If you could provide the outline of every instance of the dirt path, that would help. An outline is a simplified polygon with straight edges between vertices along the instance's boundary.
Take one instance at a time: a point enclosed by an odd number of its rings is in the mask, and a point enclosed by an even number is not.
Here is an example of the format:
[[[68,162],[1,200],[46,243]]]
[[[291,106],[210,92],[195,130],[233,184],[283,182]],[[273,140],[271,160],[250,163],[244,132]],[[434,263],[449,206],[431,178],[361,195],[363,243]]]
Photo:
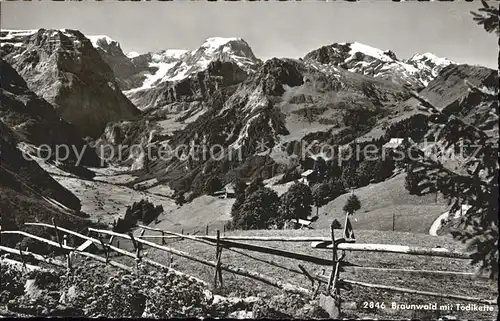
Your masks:
[[[446,219],[448,217],[449,213],[448,211],[439,216],[432,224],[429,230],[429,235],[434,236],[438,236],[437,233],[438,229],[441,227],[441,223],[442,219]]]

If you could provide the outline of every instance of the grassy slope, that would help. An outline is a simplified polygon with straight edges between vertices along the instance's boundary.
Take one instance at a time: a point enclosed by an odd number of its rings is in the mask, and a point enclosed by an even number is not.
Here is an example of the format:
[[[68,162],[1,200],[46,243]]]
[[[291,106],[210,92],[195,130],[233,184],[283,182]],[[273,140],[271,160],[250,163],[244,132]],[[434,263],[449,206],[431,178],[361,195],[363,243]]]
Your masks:
[[[471,280],[453,277],[442,277],[389,275],[370,271],[356,273],[352,271],[342,272],[341,277],[346,279],[446,293],[492,299],[496,296],[495,284],[488,280],[478,279]],[[375,317],[384,319],[421,318],[426,316],[410,311],[394,310],[390,308],[391,302],[414,304],[422,304],[436,302],[440,304],[455,303],[469,303],[432,298],[419,295],[410,295],[364,288],[354,287],[351,291],[343,290],[342,297],[345,301],[345,311],[352,317]],[[467,261],[450,259],[380,253],[347,252],[346,260],[361,266],[458,271],[474,271]],[[358,243],[380,243],[434,247],[438,245],[450,249],[461,249],[461,244],[447,237],[432,237],[427,235],[398,232],[387,232],[357,230]],[[229,251],[223,251],[222,262],[253,270],[289,282],[311,288],[311,283],[307,278]],[[240,296],[279,293],[279,291],[260,282],[223,272],[224,284],[223,293]],[[331,252],[327,250],[312,250],[309,243],[263,242],[254,242],[258,244],[326,258],[331,258]],[[174,262],[175,268],[201,278],[209,282],[213,282],[213,269],[195,262],[175,257]],[[215,260],[215,247],[189,241],[178,241],[170,244],[170,246],[210,260]],[[329,230],[296,230],[274,231],[266,230],[264,231],[235,231],[225,234],[248,235],[329,236]],[[444,313],[446,315],[454,315],[461,319],[492,319],[497,310],[493,313],[477,312],[459,312],[455,311]],[[297,261],[263,254],[245,251],[246,253],[262,259],[272,260],[291,267],[297,267]],[[368,311],[361,308],[364,301],[386,302],[387,309],[376,311]],[[148,257],[166,264],[169,260],[166,252],[148,249]],[[302,265],[311,273],[321,272],[322,267],[306,263]],[[327,276],[330,269],[325,266]]]
[[[410,195],[404,186],[404,180],[405,174],[399,174],[383,182],[373,184],[354,190],[354,193],[360,198],[362,208],[355,214],[352,222],[354,229],[377,230],[383,231],[392,230],[392,217],[395,213],[395,230],[400,231],[418,233],[427,233],[433,221],[442,213],[446,210],[446,206],[439,199],[436,205],[433,195],[420,196]],[[317,229],[328,228],[333,219],[337,219],[343,224],[345,217],[342,208],[350,194],[342,195],[319,209],[319,220],[313,225]],[[317,208],[313,208],[314,214]]]
[[[409,195],[404,186],[404,174],[400,174],[383,182],[359,188],[354,191],[361,201],[362,207],[354,216],[353,225],[355,230],[361,229],[368,230],[378,230],[383,231],[392,230],[392,216],[395,212],[395,230],[404,232],[423,233],[427,234],[431,225],[438,216],[446,211],[446,206],[441,200],[435,205],[433,195],[421,196]],[[181,228],[190,233],[196,230],[203,232],[208,224],[210,230],[223,229],[223,224],[231,219],[230,212],[235,199],[225,199],[204,195],[180,207],[171,207],[165,208],[165,213],[159,216],[160,223],[156,227],[180,232]],[[342,209],[349,194],[344,194],[319,209],[319,220],[313,224],[315,229],[328,229],[333,219],[337,219],[343,224],[345,218]],[[291,183],[278,185],[266,185],[274,190],[280,195],[288,189]],[[312,213],[316,214],[316,208],[313,206]]]
[[[72,177],[58,176],[54,175],[54,178],[63,186],[72,192],[81,200],[82,206],[82,211],[90,214],[93,220],[100,220],[105,223],[111,223],[118,218],[123,217],[127,206],[142,199],[147,199],[156,205],[162,205],[166,212],[175,207],[174,201],[167,197],[136,190],[123,186],[103,182],[88,180],[84,180]]]
[[[223,230],[223,225],[232,218],[230,216],[231,207],[234,202],[234,199],[221,199],[217,197],[204,195],[195,199],[190,203],[184,204],[183,206],[166,211],[158,217],[159,223],[154,227],[180,232],[182,228],[187,233],[192,233],[196,230],[205,233],[206,225],[209,225],[210,230],[218,229]]]

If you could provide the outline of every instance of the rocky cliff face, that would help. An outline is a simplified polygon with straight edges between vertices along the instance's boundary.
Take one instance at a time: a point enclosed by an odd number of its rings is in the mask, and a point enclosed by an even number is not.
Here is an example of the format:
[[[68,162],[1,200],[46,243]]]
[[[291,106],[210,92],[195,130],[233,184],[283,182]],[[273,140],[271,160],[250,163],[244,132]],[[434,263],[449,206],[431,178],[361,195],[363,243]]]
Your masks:
[[[496,71],[489,68],[478,66],[464,65],[452,65],[445,68],[440,73],[420,94],[424,96],[434,105],[441,110],[458,99],[469,95],[471,85],[476,86],[490,88],[494,89],[498,87],[498,74]]]
[[[56,145],[66,145],[71,151],[68,156],[68,161],[73,163],[77,161],[77,154],[83,151],[83,156],[80,165],[93,166],[100,166],[100,160],[94,150],[88,146],[82,138],[80,133],[76,127],[63,120],[49,103],[29,90],[26,83],[16,71],[7,63],[0,58],[0,120],[14,131],[23,142],[29,143],[39,146],[44,144],[49,145],[54,152]],[[77,153],[73,152],[76,148]]]
[[[110,121],[133,118],[139,115],[139,111],[122,93],[111,69],[103,60],[98,52],[84,35],[76,30],[52,30],[41,29],[29,31],[1,31],[0,36],[2,43],[0,56],[11,65],[27,82],[30,89],[53,105],[64,120],[73,124],[86,136],[97,137],[102,133],[106,124]]]

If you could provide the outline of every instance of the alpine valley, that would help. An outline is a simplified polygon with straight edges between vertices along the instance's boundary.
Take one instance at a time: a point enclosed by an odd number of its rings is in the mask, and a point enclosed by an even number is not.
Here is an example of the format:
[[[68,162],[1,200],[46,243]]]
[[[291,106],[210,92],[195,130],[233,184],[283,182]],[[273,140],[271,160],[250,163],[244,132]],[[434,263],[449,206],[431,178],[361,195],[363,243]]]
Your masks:
[[[106,36],[86,35],[77,30],[0,30],[0,67],[0,205],[2,229],[18,227],[28,221],[46,221],[55,216],[61,225],[82,226],[88,222],[109,224],[123,216],[127,207],[143,199],[162,206],[164,211],[151,225],[161,228],[192,229],[222,225],[231,220],[230,214],[234,199],[218,197],[207,185],[214,184],[222,191],[237,178],[249,182],[259,177],[281,196],[302,173],[315,168],[316,161],[325,151],[318,148],[310,148],[308,157],[300,157],[304,145],[315,143],[338,147],[374,142],[381,146],[396,138],[407,138],[418,144],[422,144],[435,110],[486,131],[492,141],[498,139],[498,102],[489,96],[498,88],[498,72],[485,67],[457,63],[430,53],[417,53],[406,60],[390,50],[377,49],[361,43],[332,43],[305,53],[302,59],[276,58],[263,60],[256,57],[249,43],[240,38],[208,38],[198,48],[168,49],[148,53],[123,52],[119,42]],[[447,209],[444,201],[431,195],[412,195],[405,187],[405,169],[397,167],[387,175],[351,180],[347,187],[363,201],[363,211],[354,223],[357,229],[387,230],[395,227],[385,223],[385,216],[403,212],[408,223],[395,228],[400,231],[428,234],[431,224]],[[156,153],[167,145],[173,148],[191,145],[222,146],[216,159],[204,157],[207,151],[193,150],[191,159],[175,156],[166,160],[149,157],[148,152]],[[316,228],[327,228],[333,218],[343,218],[341,208],[350,192],[346,193],[320,206],[321,216],[312,224]],[[43,157],[40,149],[66,144],[84,152],[79,159],[74,152],[65,160]],[[179,208],[173,199],[182,192],[188,202]],[[446,165],[459,170],[462,164],[457,161]],[[338,173],[346,172],[342,163]]]

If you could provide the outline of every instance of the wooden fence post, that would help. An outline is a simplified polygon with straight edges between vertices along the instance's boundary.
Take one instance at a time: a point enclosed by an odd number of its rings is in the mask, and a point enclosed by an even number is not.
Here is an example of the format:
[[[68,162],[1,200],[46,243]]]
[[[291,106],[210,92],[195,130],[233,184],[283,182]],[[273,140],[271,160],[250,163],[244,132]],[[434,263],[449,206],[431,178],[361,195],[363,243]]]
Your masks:
[[[214,289],[217,288],[217,279],[219,279],[219,282],[221,287],[223,286],[222,273],[221,266],[220,268],[221,260],[222,248],[220,244],[220,230],[217,230],[216,254],[216,264],[214,278]]]
[[[130,236],[131,240],[136,251],[136,259],[135,257],[136,263],[136,268],[138,268],[140,261],[141,257],[140,256],[141,253],[140,253],[142,245],[142,243],[137,242],[137,241],[133,235],[134,234],[130,232],[128,235]]]
[[[330,318],[336,319],[340,318],[341,313],[340,304],[338,274],[340,270],[340,260],[337,259],[337,245],[335,241],[334,228],[333,221],[330,227],[331,232],[332,250],[332,270],[328,281],[327,290],[325,294],[320,295],[319,304],[324,310],[328,312]],[[334,289],[332,296],[332,285]]]
[[[59,232],[56,222],[55,218],[53,217],[52,216],[52,221],[55,231],[58,243],[62,252],[66,257],[67,262],[66,266],[69,272],[71,269],[71,262],[70,253],[72,253],[63,247],[67,245],[65,244],[63,244],[63,240],[60,239]],[[64,235],[63,238],[65,243],[66,243],[66,235]]]
[[[335,274],[336,263],[337,259],[337,251],[335,239],[333,221],[330,227],[331,232],[332,252],[332,270],[330,275],[328,284],[327,289],[327,294],[331,294],[331,288]]]
[[[205,235],[208,235],[209,225],[206,226],[206,231]]]
[[[59,232],[56,222],[54,218],[52,218],[52,222],[55,230],[56,236],[57,241],[61,248],[62,250],[63,246],[62,248],[62,243],[60,239]]]
[[[165,234],[162,230],[161,234],[162,232],[162,237],[161,244],[164,245],[166,244],[166,242],[164,238],[165,236]]]
[[[67,269],[70,273],[72,269],[72,252],[70,251],[69,250],[66,256],[67,262]],[[63,244],[65,247],[68,246],[67,235],[68,234],[64,234],[63,239]]]
[[[102,239],[102,237],[99,237],[99,241],[100,241],[104,251],[106,260],[106,264],[110,263],[109,262],[109,252],[107,247]]]
[[[182,227],[181,232],[181,234],[184,234],[184,229]]]
[[[21,247],[21,245],[19,245],[19,252],[22,264],[23,264],[23,268],[26,269],[26,264],[25,260]]]

